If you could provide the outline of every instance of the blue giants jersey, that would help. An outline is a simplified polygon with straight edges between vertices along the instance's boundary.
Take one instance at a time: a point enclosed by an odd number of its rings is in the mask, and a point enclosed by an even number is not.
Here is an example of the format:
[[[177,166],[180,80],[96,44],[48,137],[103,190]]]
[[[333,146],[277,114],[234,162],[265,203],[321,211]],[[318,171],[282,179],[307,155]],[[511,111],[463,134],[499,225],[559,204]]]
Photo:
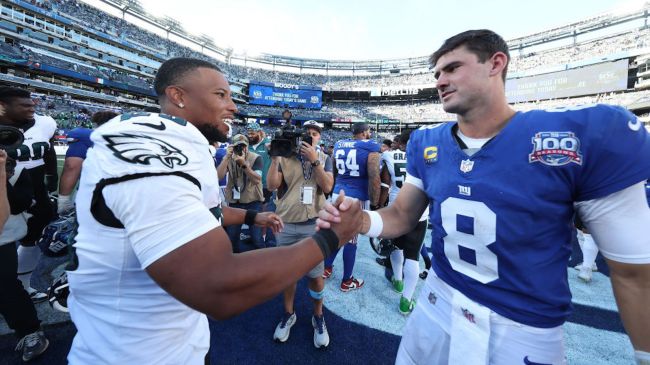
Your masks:
[[[68,142],[69,146],[66,152],[66,157],[77,157],[85,159],[86,157],[87,150],[93,146],[93,142],[91,141],[90,136],[93,130],[86,128],[80,127],[72,130],[67,134]]]
[[[648,179],[650,172],[650,136],[635,116],[622,108],[604,105],[588,107],[517,113],[499,134],[470,158],[463,152],[453,135],[456,123],[421,128],[411,135],[407,150],[407,181],[420,186],[433,204],[430,215],[432,230],[433,267],[439,277],[471,299],[510,319],[531,326],[547,328],[561,325],[571,312],[571,298],[567,276],[567,266],[571,251],[573,203],[602,197]]]
[[[357,198],[363,201],[368,200],[368,180],[367,167],[368,155],[373,152],[380,153],[380,146],[375,140],[367,140],[348,139],[338,141],[335,145],[333,154],[335,161],[335,165],[338,173],[333,193],[338,193],[342,188],[345,192],[346,196]]]

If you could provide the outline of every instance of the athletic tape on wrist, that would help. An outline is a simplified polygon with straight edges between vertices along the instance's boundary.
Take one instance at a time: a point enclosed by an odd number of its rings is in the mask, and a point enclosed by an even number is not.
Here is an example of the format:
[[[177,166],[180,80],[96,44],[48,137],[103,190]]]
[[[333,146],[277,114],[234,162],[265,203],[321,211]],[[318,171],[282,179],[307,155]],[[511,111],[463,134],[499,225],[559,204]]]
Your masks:
[[[329,229],[321,229],[311,236],[316,242],[321,250],[324,257],[325,258],[329,257],[333,251],[335,251],[339,246],[339,238],[333,230]]]
[[[635,360],[637,365],[650,365],[650,352],[640,351],[635,351]]]
[[[248,209],[246,212],[244,223],[250,227],[252,227],[255,223],[255,218],[258,213],[257,211]]]
[[[380,214],[376,211],[364,211],[369,215],[370,226],[367,233],[363,234],[369,237],[376,238],[380,236],[383,230],[383,220]]]

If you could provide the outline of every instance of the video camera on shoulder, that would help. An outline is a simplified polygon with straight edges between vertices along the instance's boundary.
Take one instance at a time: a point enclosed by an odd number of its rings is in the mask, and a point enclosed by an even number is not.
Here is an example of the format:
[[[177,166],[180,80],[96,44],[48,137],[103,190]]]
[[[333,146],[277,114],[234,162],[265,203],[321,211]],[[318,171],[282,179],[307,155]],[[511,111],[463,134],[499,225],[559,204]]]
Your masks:
[[[23,144],[24,140],[24,136],[22,132],[18,129],[14,127],[4,125],[0,125],[0,149],[6,150],[16,148]]]
[[[269,155],[273,157],[277,156],[284,157],[290,157],[293,153],[298,154],[302,141],[306,142],[312,146],[313,141],[312,137],[306,130],[300,129],[293,125],[288,125],[275,132],[274,138],[271,141]]]

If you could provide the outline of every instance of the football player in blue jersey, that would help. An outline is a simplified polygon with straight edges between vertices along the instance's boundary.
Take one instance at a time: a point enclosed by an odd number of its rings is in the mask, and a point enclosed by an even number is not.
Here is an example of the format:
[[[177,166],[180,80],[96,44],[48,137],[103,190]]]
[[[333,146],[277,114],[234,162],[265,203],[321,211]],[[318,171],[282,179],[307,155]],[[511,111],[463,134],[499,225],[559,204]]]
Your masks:
[[[371,138],[370,126],[364,122],[354,123],[352,128],[353,138],[338,141],[335,145],[334,154],[337,173],[332,201],[337,199],[337,193],[344,189],[346,196],[357,198],[364,208],[378,205],[380,190],[379,162],[381,157],[379,144]],[[343,249],[343,255],[344,271],[340,288],[344,292],[361,288],[365,281],[352,275],[356,257],[357,243],[356,235]],[[327,279],[332,275],[333,263],[339,250],[336,250],[325,262],[323,277]]]
[[[636,116],[621,107],[600,105],[563,109],[516,112],[508,104],[505,94],[505,80],[509,57],[507,44],[500,36],[489,30],[473,30],[461,33],[447,40],[430,58],[443,108],[447,112],[457,114],[457,122],[422,127],[411,135],[407,149],[407,178],[394,204],[378,211],[365,211],[362,224],[339,219],[340,210],[329,204],[320,214],[318,228],[357,225],[360,233],[373,237],[395,237],[410,231],[418,221],[427,204],[431,203],[433,265],[414,311],[406,324],[396,360],[396,364],[522,364],[527,363],[566,364],[562,326],[572,310],[567,269],[573,231],[572,218],[576,211],[593,236],[608,264],[613,288],[624,325],[633,345],[637,362],[647,364],[650,360],[650,285],[650,211],[644,195],[644,183],[650,176],[650,136]],[[341,210],[356,203],[349,200]]]
[[[63,169],[59,183],[59,193],[57,201],[57,210],[58,214],[63,214],[74,209],[74,202],[71,195],[79,179],[81,172],[81,168],[87,152],[92,146],[92,142],[90,136],[92,129],[80,127],[72,130],[67,134],[68,142],[69,146],[65,157]],[[95,129],[119,114],[112,111],[101,111],[93,114],[91,121]]]

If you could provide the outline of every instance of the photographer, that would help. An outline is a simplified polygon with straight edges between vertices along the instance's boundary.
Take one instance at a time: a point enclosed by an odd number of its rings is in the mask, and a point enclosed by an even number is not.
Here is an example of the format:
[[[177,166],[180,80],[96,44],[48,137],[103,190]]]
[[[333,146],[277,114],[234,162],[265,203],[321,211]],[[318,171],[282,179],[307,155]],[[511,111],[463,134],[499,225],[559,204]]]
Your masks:
[[[271,161],[269,153],[269,148],[270,140],[257,122],[252,122],[247,125],[246,129],[249,142],[249,151],[256,153],[262,158],[263,165],[262,174],[262,181],[264,200],[262,208],[262,211],[269,212],[275,212],[274,198],[272,192],[267,189],[266,179]],[[276,246],[275,236],[270,229],[267,229],[264,235],[264,242],[266,247],[272,247]]]
[[[277,245],[282,246],[292,245],[314,233],[318,211],[325,205],[325,194],[331,191],[333,185],[332,164],[330,157],[316,147],[320,141],[321,127],[316,121],[306,121],[303,126],[307,131],[298,139],[298,143],[291,143],[292,151],[288,157],[279,157],[274,150],[274,139],[271,149],[272,162],[267,177],[268,190],[277,190],[276,212],[285,223],[284,230],[276,235]],[[324,289],[324,281],[322,277],[323,265],[322,261],[309,272],[309,291],[314,303],[312,322],[314,329],[314,346],[325,347],[329,345],[329,336],[324,320],[322,309]],[[284,316],[276,328],[273,339],[280,342],[287,342],[292,327],[297,319],[294,309],[296,282],[284,290]],[[291,127],[285,127],[282,135],[292,137],[300,132]],[[311,140],[310,144],[303,139]]]
[[[241,134],[237,134],[232,139],[232,146],[228,148],[226,155],[217,168],[218,175],[221,180],[227,173],[228,177],[225,193],[225,197],[230,207],[260,212],[264,198],[262,190],[262,171],[263,165],[262,158],[256,153],[249,151],[248,146],[248,138]],[[241,252],[240,242],[241,224],[226,226],[226,231],[232,243],[234,252]],[[255,248],[263,248],[264,244],[260,227],[253,226],[248,228]]]

